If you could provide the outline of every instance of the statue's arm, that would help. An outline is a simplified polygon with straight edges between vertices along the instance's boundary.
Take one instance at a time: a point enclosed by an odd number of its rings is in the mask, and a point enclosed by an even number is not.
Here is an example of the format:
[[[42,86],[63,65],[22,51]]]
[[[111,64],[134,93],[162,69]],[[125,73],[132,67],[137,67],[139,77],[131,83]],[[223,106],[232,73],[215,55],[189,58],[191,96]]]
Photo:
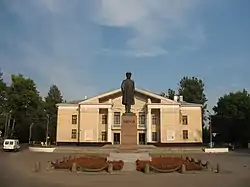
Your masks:
[[[123,79],[121,86],[122,93],[124,90],[124,81]]]
[[[135,84],[133,80],[133,95],[135,92]]]

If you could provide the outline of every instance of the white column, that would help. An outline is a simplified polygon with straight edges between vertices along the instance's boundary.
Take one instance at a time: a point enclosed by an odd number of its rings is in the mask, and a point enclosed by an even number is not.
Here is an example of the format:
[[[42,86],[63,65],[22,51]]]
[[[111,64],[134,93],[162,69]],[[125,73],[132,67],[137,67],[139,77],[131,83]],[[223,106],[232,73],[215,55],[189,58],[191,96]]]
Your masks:
[[[113,116],[112,110],[110,107],[108,110],[108,121],[107,136],[107,140],[108,142],[112,142],[112,130]]]
[[[147,142],[152,142],[152,119],[151,110],[152,109],[148,108],[147,119]]]
[[[163,126],[163,116],[163,114],[162,116],[163,112],[163,110],[164,109],[160,108],[160,125],[159,123],[160,127],[160,133],[158,133],[158,137],[157,137],[159,142],[162,142],[162,139],[164,141],[163,137],[166,139],[167,138],[163,136],[161,135],[164,133],[163,130],[165,131],[167,137],[166,129],[161,127]]]

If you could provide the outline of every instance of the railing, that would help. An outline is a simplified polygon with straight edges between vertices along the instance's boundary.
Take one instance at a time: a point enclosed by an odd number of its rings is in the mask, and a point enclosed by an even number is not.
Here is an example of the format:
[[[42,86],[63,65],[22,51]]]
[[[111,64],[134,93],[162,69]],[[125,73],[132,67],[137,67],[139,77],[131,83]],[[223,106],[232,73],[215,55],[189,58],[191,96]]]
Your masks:
[[[121,124],[112,124],[112,128],[121,128]]]
[[[138,127],[141,128],[146,128],[146,124],[138,124]]]
[[[112,128],[121,128],[121,124],[112,124]],[[138,128],[145,129],[146,128],[146,124],[138,124]]]

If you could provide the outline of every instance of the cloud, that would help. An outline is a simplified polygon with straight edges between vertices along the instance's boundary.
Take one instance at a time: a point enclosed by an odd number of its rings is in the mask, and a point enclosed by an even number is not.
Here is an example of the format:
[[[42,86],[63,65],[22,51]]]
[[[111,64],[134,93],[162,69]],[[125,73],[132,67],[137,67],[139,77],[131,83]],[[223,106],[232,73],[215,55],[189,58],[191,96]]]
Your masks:
[[[169,54],[171,45],[170,41],[179,37],[183,37],[188,42],[180,43],[180,49],[189,50],[198,49],[200,41],[205,41],[205,35],[202,26],[195,22],[192,22],[191,16],[198,4],[199,0],[160,0],[156,1],[148,0],[102,0],[98,1],[80,0],[25,0],[21,1],[15,0],[2,0],[0,5],[6,13],[1,13],[0,22],[5,25],[1,27],[0,34],[6,37],[0,37],[0,48],[6,49],[0,51],[1,67],[5,72],[12,73],[22,73],[35,79],[39,87],[40,92],[45,95],[48,89],[51,84],[57,84],[67,99],[74,99],[81,98],[85,95],[91,95],[96,94],[96,89],[93,84],[94,75],[90,74],[89,68],[92,63],[96,63],[96,58],[97,54],[116,55],[123,55],[133,57],[152,57]],[[115,28],[128,29],[132,31],[132,37],[128,38],[122,45],[121,49],[105,48],[104,43],[109,41],[102,34],[102,27],[110,27]]]
[[[151,56],[166,55],[168,50],[164,46],[168,44],[168,40],[178,36],[185,37],[187,40],[192,42],[192,44],[185,44],[189,49],[197,48],[197,45],[205,40],[205,35],[201,26],[195,23],[190,22],[189,17],[198,4],[198,0],[160,0],[156,1],[146,0],[102,0],[102,1],[96,20],[97,23],[103,26],[125,28],[129,28],[133,30],[134,37],[129,39],[125,44],[126,50],[123,51],[125,55],[130,54],[133,52],[135,56]],[[114,53],[118,51],[115,49]]]
[[[39,89],[44,96],[51,84],[57,84],[62,91],[65,97],[69,99],[77,98],[81,98],[85,95],[91,95],[96,92],[94,87],[91,84],[91,76],[88,72],[88,65],[93,62],[94,55],[94,51],[100,49],[100,35],[98,26],[89,21],[96,4],[88,3],[88,8],[84,8],[87,2],[83,1],[47,0],[34,1],[32,0],[19,1],[7,0],[4,3],[7,13],[13,17],[19,23],[12,23],[20,26],[17,27],[18,33],[8,27],[13,27],[8,25],[4,28],[6,31],[10,30],[7,38],[2,40],[4,43],[14,55],[4,53],[0,53],[3,64],[3,70],[12,73],[17,69],[26,75],[34,77],[39,86]]]
[[[109,56],[124,56],[140,58],[141,57],[151,57],[160,56],[168,54],[168,51],[160,47],[154,46],[152,46],[147,49],[146,48],[142,49],[129,49],[123,50],[125,49],[118,50],[120,49],[113,49],[105,48],[96,54],[101,55],[99,54],[104,55],[102,54]]]

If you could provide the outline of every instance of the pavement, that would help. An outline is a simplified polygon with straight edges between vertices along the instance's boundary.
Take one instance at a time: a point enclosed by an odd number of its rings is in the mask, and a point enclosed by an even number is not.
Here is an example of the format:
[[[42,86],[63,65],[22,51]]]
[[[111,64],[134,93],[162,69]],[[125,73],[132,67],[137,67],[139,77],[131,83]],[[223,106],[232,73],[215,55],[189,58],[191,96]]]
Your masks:
[[[204,172],[192,172],[185,174],[176,173],[160,174],[145,174],[137,172],[107,174],[101,173],[89,174],[83,173],[72,173],[68,171],[58,171],[54,170],[48,171],[46,169],[48,161],[52,161],[56,159],[61,159],[65,156],[73,155],[77,156],[84,155],[81,153],[37,153],[30,152],[25,148],[16,153],[8,152],[0,152],[0,187],[28,187],[26,186],[34,187],[67,187],[71,186],[78,187],[118,187],[137,186],[150,187],[155,186],[159,187],[163,186],[194,187],[198,186],[207,187],[250,187],[250,151],[242,151],[219,154],[182,153],[183,156],[190,156],[204,160],[209,160],[213,167],[218,163],[220,164],[221,172],[220,173]],[[41,164],[42,168],[40,172],[34,172],[34,164],[39,161]],[[179,156],[181,154],[175,154]]]

